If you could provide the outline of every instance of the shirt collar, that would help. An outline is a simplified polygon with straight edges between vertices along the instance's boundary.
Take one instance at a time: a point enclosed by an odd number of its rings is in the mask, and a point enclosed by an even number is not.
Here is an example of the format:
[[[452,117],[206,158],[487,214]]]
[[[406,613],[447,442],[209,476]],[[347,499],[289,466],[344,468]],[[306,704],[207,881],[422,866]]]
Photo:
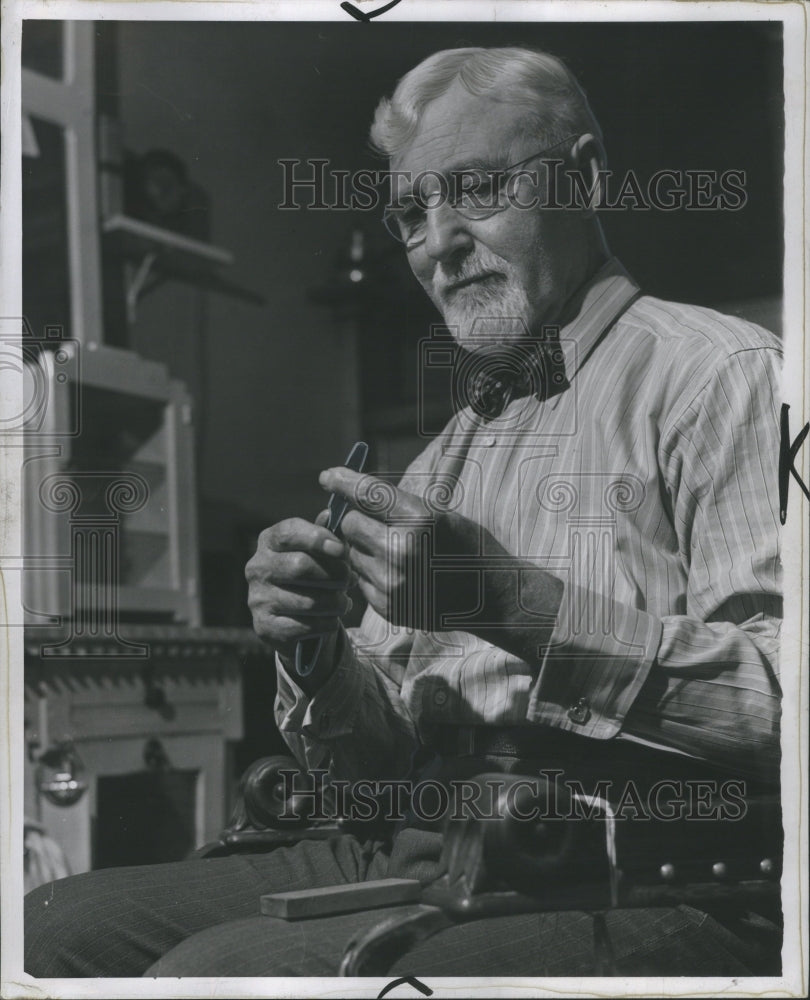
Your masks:
[[[582,367],[600,339],[613,325],[619,317],[641,293],[639,287],[616,258],[612,256],[600,269],[578,292],[574,304],[576,316],[559,330],[559,340],[562,351],[566,382],[570,382]]]
[[[465,390],[457,397],[462,408],[470,406],[477,419],[486,423],[498,417],[512,400],[533,394],[554,408],[603,335],[607,333],[618,318],[640,294],[639,288],[616,258],[610,258],[577,292],[567,304],[566,314],[574,317],[562,325],[547,325],[529,350],[523,345],[510,350],[508,344],[498,358],[501,367],[485,366],[479,371],[473,366],[462,381]]]

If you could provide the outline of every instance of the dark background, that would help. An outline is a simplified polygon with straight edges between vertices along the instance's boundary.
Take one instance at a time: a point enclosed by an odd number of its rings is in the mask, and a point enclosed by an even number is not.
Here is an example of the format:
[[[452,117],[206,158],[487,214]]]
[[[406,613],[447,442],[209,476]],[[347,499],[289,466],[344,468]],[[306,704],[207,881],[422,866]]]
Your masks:
[[[441,48],[463,45],[527,45],[546,49],[563,58],[583,85],[603,129],[611,170],[620,175],[632,168],[643,179],[659,169],[741,169],[747,172],[749,201],[743,212],[615,212],[603,218],[612,246],[645,288],[655,295],[705,303],[779,293],[781,287],[782,223],[781,200],[783,113],[781,24],[735,22],[554,24],[359,24],[343,22],[310,24],[120,24],[121,101],[125,117],[143,134],[143,118],[152,116],[156,132],[167,118],[173,126],[173,145],[205,175],[226,151],[254,161],[264,172],[265,184],[243,188],[228,206],[214,202],[218,216],[256,211],[267,221],[280,195],[281,172],[275,157],[328,157],[336,167],[350,169],[381,164],[364,149],[369,124],[380,95],[390,93],[398,79],[425,56]],[[280,249],[294,234],[301,219],[275,217],[272,230],[248,247],[261,256],[270,242]],[[325,239],[348,221],[312,213]],[[239,189],[238,176],[230,175],[232,189]]]

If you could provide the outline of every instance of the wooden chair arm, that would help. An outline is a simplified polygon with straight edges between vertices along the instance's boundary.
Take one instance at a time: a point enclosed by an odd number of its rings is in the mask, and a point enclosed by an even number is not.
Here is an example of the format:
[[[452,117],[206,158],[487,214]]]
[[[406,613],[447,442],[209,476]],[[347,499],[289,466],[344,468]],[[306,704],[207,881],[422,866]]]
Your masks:
[[[259,758],[251,764],[241,776],[237,789],[236,803],[224,833],[235,833],[246,830],[289,829],[294,826],[305,827],[307,819],[294,810],[286,794],[292,776],[302,773],[300,767],[293,757],[282,755]]]
[[[325,839],[343,832],[337,823],[308,820],[313,806],[311,798],[304,802],[286,794],[288,789],[293,787],[294,776],[301,774],[301,769],[295,759],[282,754],[258,759],[245,770],[238,784],[236,802],[228,823],[216,840],[205,845],[195,852],[195,857],[208,858],[237,853],[256,853],[295,843],[303,839]]]

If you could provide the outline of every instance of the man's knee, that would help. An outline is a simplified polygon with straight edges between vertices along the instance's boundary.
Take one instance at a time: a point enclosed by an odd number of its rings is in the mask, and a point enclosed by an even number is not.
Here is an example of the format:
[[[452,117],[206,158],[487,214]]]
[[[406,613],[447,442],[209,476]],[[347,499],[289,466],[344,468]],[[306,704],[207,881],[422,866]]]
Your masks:
[[[42,886],[26,900],[28,925],[26,934],[27,972],[38,977],[115,976],[138,976],[182,941],[214,925],[225,924],[258,914],[260,894],[308,885],[330,885],[365,876],[368,866],[360,846],[348,837],[340,839],[338,848],[326,842],[306,842],[254,858],[237,855],[219,859],[193,860],[159,865],[99,870]],[[383,857],[377,867],[385,868]]]
[[[256,917],[221,924],[192,935],[172,949],[143,974],[149,977],[243,977],[321,975],[335,975],[336,966],[323,957],[324,943],[314,932],[314,921],[290,922],[270,917]],[[338,954],[339,946],[335,945],[331,951]]]
[[[321,918],[291,921],[265,916],[258,916],[214,926],[191,936],[168,952],[146,972],[145,976],[164,977],[204,976],[213,977],[233,977],[336,976],[349,941],[358,933],[375,925],[395,913],[404,913],[402,908],[394,907],[364,911]]]
[[[92,962],[103,937],[99,932],[98,919],[101,906],[97,881],[86,875],[77,875],[44,884],[27,894],[24,901],[25,927],[25,971],[38,978],[93,975],[84,969]]]
[[[97,870],[48,883],[29,893],[25,899],[25,969],[29,974],[42,978],[113,976],[139,976],[147,966],[183,936],[183,887],[193,872],[188,861],[174,864]]]

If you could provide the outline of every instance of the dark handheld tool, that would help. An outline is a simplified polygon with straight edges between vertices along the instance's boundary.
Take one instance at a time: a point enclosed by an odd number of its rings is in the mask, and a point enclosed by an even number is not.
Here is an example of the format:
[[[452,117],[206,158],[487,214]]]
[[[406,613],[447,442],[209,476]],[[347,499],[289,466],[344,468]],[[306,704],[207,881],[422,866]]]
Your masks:
[[[305,677],[311,674],[317,662],[322,647],[323,635],[306,636],[297,642],[295,656],[295,669],[298,676]],[[331,493],[328,503],[328,521],[326,527],[340,538],[340,525],[349,507],[349,501],[336,493]],[[362,472],[368,455],[368,444],[359,440],[352,448],[343,465],[356,472]]]

